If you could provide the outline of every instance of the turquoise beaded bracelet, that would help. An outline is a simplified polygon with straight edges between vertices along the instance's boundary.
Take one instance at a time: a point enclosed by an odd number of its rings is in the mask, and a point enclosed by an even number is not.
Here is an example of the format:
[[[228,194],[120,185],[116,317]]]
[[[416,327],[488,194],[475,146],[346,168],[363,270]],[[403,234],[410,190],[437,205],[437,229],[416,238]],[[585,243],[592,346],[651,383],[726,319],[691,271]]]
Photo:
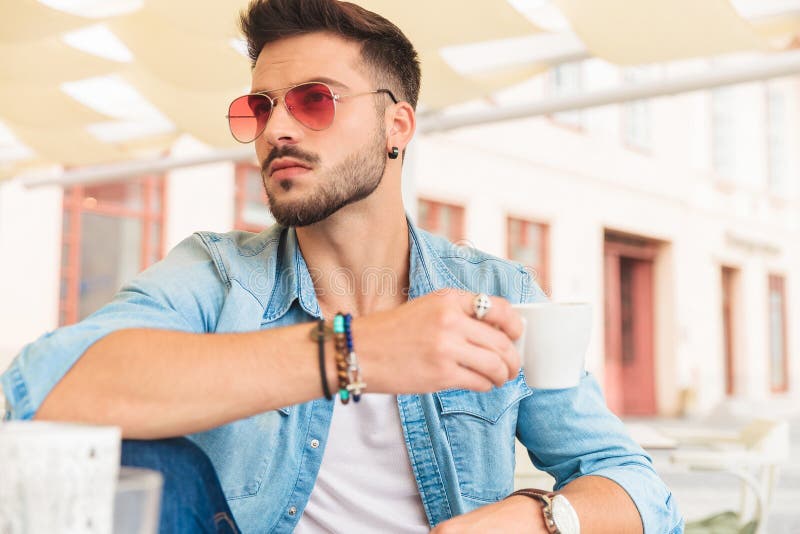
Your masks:
[[[347,355],[347,380],[348,378],[347,390],[352,394],[353,402],[359,402],[362,394],[367,385],[363,382],[361,372],[360,366],[357,355],[354,349],[351,327],[352,317],[349,313],[344,316],[344,323],[348,354]]]
[[[342,404],[347,404],[350,399],[350,391],[348,390],[347,353],[347,345],[344,315],[341,313],[337,313],[333,321],[333,326],[334,340],[336,352],[336,360],[339,389],[338,393]]]

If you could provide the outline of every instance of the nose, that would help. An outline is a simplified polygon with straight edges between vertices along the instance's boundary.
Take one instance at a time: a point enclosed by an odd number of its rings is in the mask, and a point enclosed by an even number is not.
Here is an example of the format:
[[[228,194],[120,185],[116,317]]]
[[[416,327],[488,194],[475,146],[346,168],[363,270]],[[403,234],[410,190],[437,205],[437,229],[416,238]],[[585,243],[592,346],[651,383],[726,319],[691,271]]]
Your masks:
[[[301,141],[303,133],[301,125],[291,116],[285,104],[282,99],[276,99],[278,100],[274,105],[271,115],[268,120],[263,133],[261,137],[271,146],[276,147],[287,144],[295,144]]]

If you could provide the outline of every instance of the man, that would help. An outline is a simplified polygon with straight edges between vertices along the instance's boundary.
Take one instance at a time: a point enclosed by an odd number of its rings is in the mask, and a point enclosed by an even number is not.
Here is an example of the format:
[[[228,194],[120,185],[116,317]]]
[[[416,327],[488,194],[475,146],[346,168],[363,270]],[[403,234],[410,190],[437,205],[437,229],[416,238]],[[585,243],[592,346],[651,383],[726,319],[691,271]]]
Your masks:
[[[525,383],[513,343],[523,328],[509,302],[540,300],[542,294],[521,267],[476,251],[469,254],[415,227],[404,215],[400,183],[403,152],[413,136],[420,75],[416,52],[400,30],[383,18],[354,5],[333,0],[255,0],[241,19],[253,62],[251,95],[235,100],[228,113],[232,132],[241,142],[254,141],[271,210],[279,224],[258,235],[199,233],[182,242],[165,260],[138,276],[108,305],[79,324],[57,330],[25,348],[2,378],[11,417],[120,425],[124,433],[123,463],[160,468],[166,477],[162,531],[322,532],[492,532],[557,532],[546,520],[554,514],[564,534],[579,532],[568,520],[576,514],[582,533],[675,533],[683,527],[670,493],[654,472],[648,456],[626,436],[622,423],[607,411],[595,380],[587,374],[576,389],[533,392]],[[334,317],[341,310],[353,315],[351,334],[367,390],[360,402],[345,406],[321,397],[324,390],[337,390],[336,345],[327,335],[319,354],[313,319]],[[529,449],[532,462],[554,475],[561,498],[512,495],[515,435]],[[491,293],[487,311],[476,292]]]

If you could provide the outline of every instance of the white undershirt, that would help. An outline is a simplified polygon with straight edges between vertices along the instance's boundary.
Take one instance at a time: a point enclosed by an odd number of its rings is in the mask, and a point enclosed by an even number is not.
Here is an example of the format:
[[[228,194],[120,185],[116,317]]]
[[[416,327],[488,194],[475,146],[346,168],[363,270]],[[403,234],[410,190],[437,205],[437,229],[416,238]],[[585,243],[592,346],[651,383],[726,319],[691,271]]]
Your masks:
[[[430,529],[426,517],[408,455],[397,405],[397,396],[388,394],[365,394],[357,404],[351,401],[346,407],[337,402],[335,406],[328,439],[318,477],[307,505],[295,531],[295,534],[388,532],[402,534],[428,533]]]

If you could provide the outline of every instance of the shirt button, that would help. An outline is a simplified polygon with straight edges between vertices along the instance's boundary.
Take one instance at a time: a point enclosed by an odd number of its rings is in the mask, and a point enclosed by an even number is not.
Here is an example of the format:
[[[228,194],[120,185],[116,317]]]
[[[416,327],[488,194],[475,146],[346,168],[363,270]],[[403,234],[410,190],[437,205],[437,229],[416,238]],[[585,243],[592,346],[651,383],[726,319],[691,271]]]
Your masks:
[[[297,511],[297,507],[293,506],[289,508],[288,513],[291,517],[292,516],[296,515]]]
[[[320,443],[317,439],[312,439],[310,443],[311,447],[315,449],[319,447]]]

